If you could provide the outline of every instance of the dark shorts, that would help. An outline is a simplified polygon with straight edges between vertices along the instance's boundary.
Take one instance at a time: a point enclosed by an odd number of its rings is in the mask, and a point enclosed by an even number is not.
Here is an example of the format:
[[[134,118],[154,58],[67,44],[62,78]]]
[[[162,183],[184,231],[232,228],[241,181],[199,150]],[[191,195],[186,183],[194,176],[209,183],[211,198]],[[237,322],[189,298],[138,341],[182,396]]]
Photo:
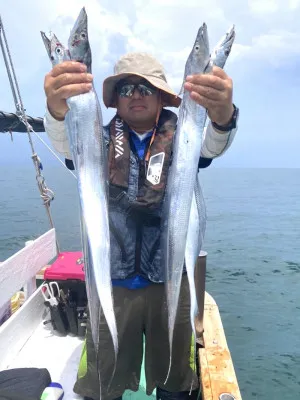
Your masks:
[[[138,391],[143,354],[143,340],[145,334],[145,371],[147,386],[147,394],[149,395],[158,387],[170,392],[180,392],[198,388],[199,384],[196,371],[194,367],[195,363],[192,342],[192,333],[190,321],[190,297],[187,276],[183,275],[177,317],[174,333],[171,370],[168,381],[164,385],[169,366],[169,351],[167,307],[165,296],[165,286],[161,284],[153,284],[146,288],[131,290],[120,287],[113,287],[114,303],[118,331],[119,349],[116,371],[108,392],[108,386],[114,369],[114,352],[110,332],[104,319],[101,324],[100,329],[99,361],[101,381],[101,400],[111,400],[121,396],[126,389]],[[86,339],[78,373],[78,379],[74,387],[75,393],[95,399],[99,398],[99,385],[94,348],[89,324],[88,323]]]

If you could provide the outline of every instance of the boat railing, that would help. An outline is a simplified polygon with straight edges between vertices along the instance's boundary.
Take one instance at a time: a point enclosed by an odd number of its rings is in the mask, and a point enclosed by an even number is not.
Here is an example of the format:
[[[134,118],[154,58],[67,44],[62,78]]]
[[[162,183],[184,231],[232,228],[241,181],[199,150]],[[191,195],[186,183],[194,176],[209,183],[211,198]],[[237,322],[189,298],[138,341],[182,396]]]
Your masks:
[[[42,320],[43,314],[45,312],[44,299],[40,290],[36,288],[36,274],[48,263],[55,258],[57,254],[55,229],[51,229],[36,239],[26,243],[22,249],[0,264],[0,309],[11,299],[14,294],[24,287],[25,297],[25,303],[13,315],[0,326],[0,370],[5,369],[13,357],[18,354],[24,343]]]

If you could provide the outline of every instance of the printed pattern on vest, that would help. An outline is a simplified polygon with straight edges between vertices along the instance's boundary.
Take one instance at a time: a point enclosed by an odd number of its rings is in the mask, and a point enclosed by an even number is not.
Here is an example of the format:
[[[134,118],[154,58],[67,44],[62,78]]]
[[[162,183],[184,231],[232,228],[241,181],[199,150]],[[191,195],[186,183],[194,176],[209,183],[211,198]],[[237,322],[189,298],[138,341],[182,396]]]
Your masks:
[[[124,141],[123,128],[123,122],[118,118],[117,117],[115,124],[116,135],[115,138],[115,158],[117,158],[123,155],[124,155],[124,147],[123,139]]]

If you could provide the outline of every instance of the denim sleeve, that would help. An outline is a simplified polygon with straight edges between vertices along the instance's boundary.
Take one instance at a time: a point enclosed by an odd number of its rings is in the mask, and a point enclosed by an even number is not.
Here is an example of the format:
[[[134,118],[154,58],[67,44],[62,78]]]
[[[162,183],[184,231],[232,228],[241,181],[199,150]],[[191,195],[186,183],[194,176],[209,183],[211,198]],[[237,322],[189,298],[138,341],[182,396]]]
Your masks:
[[[201,156],[199,160],[198,167],[198,169],[201,169],[209,167],[212,162],[212,158],[206,158]]]
[[[72,160],[70,159],[65,158],[65,163],[66,167],[70,170],[75,170],[74,164]]]

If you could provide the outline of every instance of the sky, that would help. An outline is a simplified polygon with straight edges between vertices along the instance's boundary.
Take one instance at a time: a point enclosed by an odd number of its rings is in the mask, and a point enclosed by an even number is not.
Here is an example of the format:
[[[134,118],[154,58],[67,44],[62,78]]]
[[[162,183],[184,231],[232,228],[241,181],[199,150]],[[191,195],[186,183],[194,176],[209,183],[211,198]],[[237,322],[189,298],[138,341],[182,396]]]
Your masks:
[[[45,111],[44,76],[51,68],[39,31],[53,32],[66,44],[71,29],[82,7],[86,7],[89,24],[89,36],[92,50],[94,82],[100,99],[102,98],[102,82],[105,77],[112,74],[114,64],[123,53],[135,51],[145,51],[154,55],[164,66],[169,83],[177,93],[181,86],[185,62],[193,44],[199,27],[203,22],[207,23],[211,49],[233,23],[236,29],[236,40],[224,70],[233,80],[233,100],[240,110],[237,135],[230,149],[221,157],[215,160],[212,167],[300,168],[300,130],[298,121],[300,84],[300,0],[212,0],[208,1],[200,0],[129,0],[125,1],[95,0],[64,2],[60,0],[45,2],[34,0],[23,2],[19,0],[0,0],[0,10],[26,111],[30,116],[43,116]],[[30,149],[26,134],[15,134],[13,143],[8,134],[0,134],[0,144],[1,148],[0,163],[30,163]],[[0,110],[13,113],[15,109],[2,57],[0,57]],[[36,149],[44,163],[57,163],[53,155],[34,137]],[[115,110],[106,109],[101,101],[104,122],[108,122]],[[49,144],[45,133],[40,135]]]

